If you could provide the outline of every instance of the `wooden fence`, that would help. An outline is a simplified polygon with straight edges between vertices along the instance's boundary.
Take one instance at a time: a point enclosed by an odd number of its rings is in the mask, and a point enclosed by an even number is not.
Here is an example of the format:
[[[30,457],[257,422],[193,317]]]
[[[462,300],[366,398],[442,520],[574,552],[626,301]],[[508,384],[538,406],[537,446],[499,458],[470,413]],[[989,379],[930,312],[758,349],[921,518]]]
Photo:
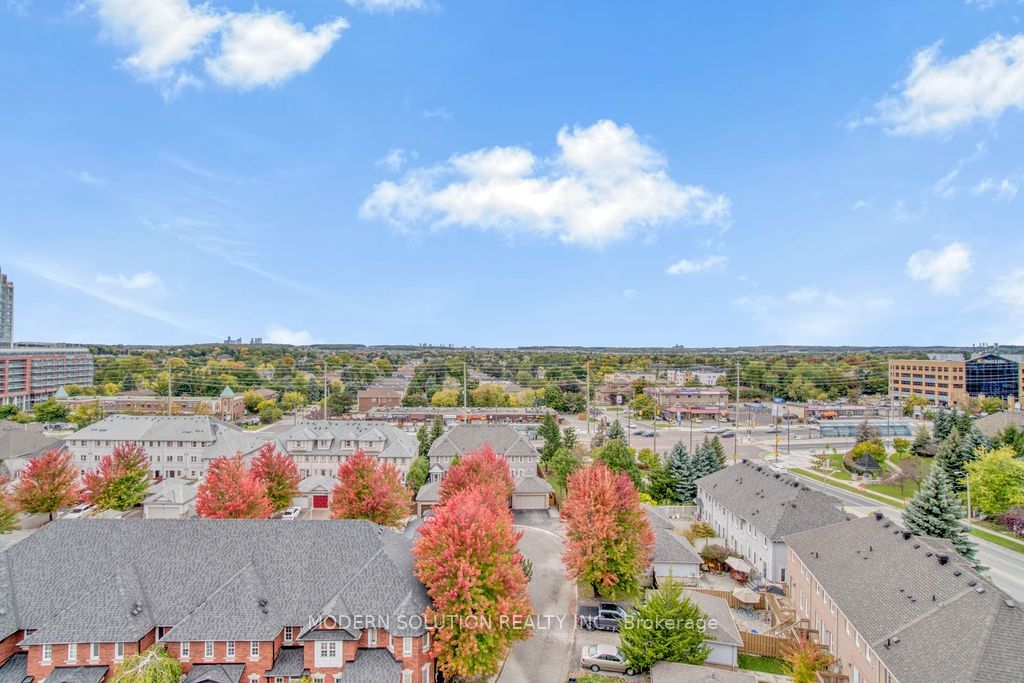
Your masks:
[[[688,590],[716,596],[724,599],[728,602],[730,609],[737,609],[744,607],[755,610],[761,610],[765,609],[764,594],[759,594],[761,599],[755,604],[745,603],[736,598],[731,591],[702,588],[688,588]]]
[[[740,634],[743,644],[741,651],[745,654],[778,658],[782,656],[785,651],[784,647],[786,643],[793,643],[793,639],[774,636],[758,633],[753,633],[741,630]]]

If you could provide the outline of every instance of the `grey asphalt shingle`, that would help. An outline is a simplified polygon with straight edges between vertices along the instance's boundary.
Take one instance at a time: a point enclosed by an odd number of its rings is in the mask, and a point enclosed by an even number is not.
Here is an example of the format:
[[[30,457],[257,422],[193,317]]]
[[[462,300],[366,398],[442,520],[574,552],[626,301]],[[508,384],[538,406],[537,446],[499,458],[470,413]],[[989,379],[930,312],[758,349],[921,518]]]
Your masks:
[[[245,668],[244,664],[196,664],[191,667],[189,672],[185,679],[185,683],[238,683]]]
[[[660,662],[653,666],[651,673],[651,683],[757,683],[757,676],[741,671],[731,671],[715,668],[678,663]]]
[[[428,454],[428,458],[461,456],[467,452],[476,450],[488,443],[496,454],[506,456],[516,456],[539,457],[538,451],[511,426],[503,424],[487,424],[481,425],[459,424],[437,439],[432,445]]]
[[[395,628],[396,635],[419,635],[423,631],[411,617],[421,615],[430,601],[424,588],[413,576],[412,541],[399,533],[362,520],[320,521],[303,525],[281,520],[139,519],[107,520],[86,519],[54,522],[4,551],[0,563],[0,605],[18,605],[4,621],[8,633],[21,629],[35,630],[25,642],[96,642],[133,641],[155,626],[172,627],[166,636],[192,634],[195,640],[257,640],[284,627],[303,625],[339,595],[351,615],[368,615],[405,623],[405,629]],[[330,549],[330,562],[309,561],[325,549]],[[259,601],[266,598],[267,614]]]
[[[271,669],[266,672],[265,676],[270,677],[301,677],[305,668],[304,659],[304,647],[282,647],[279,652]]]
[[[953,554],[944,565],[938,557],[949,552],[948,544],[915,537],[887,518],[872,515],[785,537],[786,542],[897,680],[903,683],[928,683],[936,680],[991,682],[1020,681],[1020,644],[1024,638],[1024,609]]]
[[[10,657],[0,668],[0,683],[21,683],[30,678],[27,674],[27,653],[21,652],[17,652]]]
[[[46,679],[47,683],[100,683],[106,675],[108,668],[107,666],[81,666],[77,667],[55,667]]]
[[[728,602],[723,598],[700,592],[686,590],[683,595],[703,611],[708,621],[705,632],[710,641],[742,647],[743,642]]]
[[[771,540],[781,540],[783,536],[843,521],[850,517],[841,510],[842,504],[838,499],[810,488],[789,475],[776,472],[763,465],[745,460],[697,480],[697,486],[735,515],[742,518]]]
[[[647,515],[648,521],[652,529],[674,529],[674,525],[668,518],[663,515],[653,506],[645,504],[643,506]]]
[[[401,664],[385,649],[371,649],[369,650],[359,650],[355,660],[344,665],[342,680],[346,683],[379,683],[400,680]]]
[[[653,555],[654,562],[661,563],[688,564],[701,564],[701,558],[687,539],[679,536],[668,529],[660,528],[653,529],[655,540]]]

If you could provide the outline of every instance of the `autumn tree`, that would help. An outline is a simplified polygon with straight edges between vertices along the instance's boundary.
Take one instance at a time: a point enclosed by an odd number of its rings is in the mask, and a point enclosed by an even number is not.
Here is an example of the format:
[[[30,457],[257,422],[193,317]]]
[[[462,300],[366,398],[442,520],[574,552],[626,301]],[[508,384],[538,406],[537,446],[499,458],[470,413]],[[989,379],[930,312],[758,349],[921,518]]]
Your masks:
[[[299,491],[300,475],[293,459],[289,456],[277,450],[271,442],[267,442],[261,447],[252,463],[252,472],[263,484],[273,512],[279,512],[290,506],[292,501]]]
[[[199,485],[196,498],[196,514],[201,517],[225,519],[268,518],[272,513],[272,506],[267,497],[265,485],[245,463],[240,453],[232,457],[218,457],[210,463],[205,478]]]
[[[517,547],[522,532],[516,532],[510,512],[493,505],[486,490],[472,487],[454,491],[421,528],[413,551],[416,577],[425,585],[433,603],[426,616],[428,620],[443,620],[444,626],[435,632],[431,647],[439,668],[446,678],[483,678],[496,673],[513,643],[527,638],[530,634],[526,620],[532,613],[522,559]]]
[[[817,673],[827,670],[835,661],[835,657],[818,643],[802,635],[797,640],[789,641],[784,645],[782,654],[784,663],[794,683],[813,683],[817,680]]]
[[[571,578],[591,585],[596,596],[604,589],[619,595],[634,595],[639,593],[639,577],[650,566],[654,536],[634,485],[626,473],[615,473],[601,462],[580,470],[570,476],[562,513],[566,536],[566,547],[563,559]]]
[[[395,526],[409,514],[411,499],[410,490],[403,485],[398,471],[391,463],[381,462],[360,450],[346,460],[340,467],[337,475],[339,482],[332,491],[331,511],[333,519],[365,519],[386,526]]]
[[[0,478],[0,534],[5,534],[20,529],[20,524],[18,511],[16,503],[8,488],[9,480],[5,475]]]
[[[51,522],[55,511],[79,501],[78,472],[71,464],[71,453],[60,449],[52,449],[31,460],[21,472],[14,494],[15,500],[22,511],[29,514],[47,513]]]
[[[127,443],[115,446],[110,454],[104,456],[96,469],[86,472],[83,477],[83,487],[82,496],[87,502],[105,510],[128,510],[143,503],[149,484],[149,460],[143,447],[137,443]]]
[[[110,683],[179,683],[182,673],[178,658],[170,655],[163,645],[152,645],[142,653],[130,655],[114,669],[109,679]]]
[[[466,452],[456,464],[451,465],[441,481],[440,496],[442,502],[465,490],[477,488],[485,494],[485,498],[498,507],[507,508],[507,502],[514,493],[514,484],[506,459],[495,454],[490,444],[485,443],[475,451]]]

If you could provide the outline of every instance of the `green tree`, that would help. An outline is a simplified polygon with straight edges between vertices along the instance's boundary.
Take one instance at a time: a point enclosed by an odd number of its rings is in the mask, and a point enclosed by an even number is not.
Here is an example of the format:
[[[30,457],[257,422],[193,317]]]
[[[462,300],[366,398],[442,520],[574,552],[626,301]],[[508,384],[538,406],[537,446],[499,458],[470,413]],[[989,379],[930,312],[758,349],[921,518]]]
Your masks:
[[[880,435],[878,429],[865,419],[858,426],[856,436],[856,443],[858,444],[866,442],[880,442]]]
[[[782,654],[785,664],[794,683],[816,683],[818,672],[825,671],[835,662],[835,657],[818,643],[801,635],[796,641],[786,641]]]
[[[116,445],[111,454],[104,456],[96,469],[86,472],[83,478],[83,499],[101,509],[126,511],[142,504],[149,485],[148,469],[150,462],[143,447],[136,442]]]
[[[269,424],[279,421],[283,416],[283,412],[274,401],[267,400],[260,403],[259,410],[260,424]]]
[[[282,396],[277,406],[286,413],[294,411],[306,405],[307,401],[305,395],[297,391],[287,391]]]
[[[617,440],[625,443],[626,437],[625,431],[620,422],[616,419],[612,424],[608,426],[605,433],[607,440],[611,441],[613,440]]]
[[[247,390],[243,396],[243,400],[246,411],[250,413],[254,413],[258,411],[259,404],[264,400],[261,394],[253,390]]]
[[[416,434],[418,445],[418,455],[425,458],[432,444],[430,437],[430,432],[425,424],[419,427]]]
[[[444,425],[440,416],[435,416],[432,422],[430,434],[431,444],[444,434]]]
[[[431,405],[437,407],[455,407],[461,405],[461,392],[455,389],[445,389],[435,392],[431,398]]]
[[[648,594],[647,599],[636,605],[620,626],[620,650],[636,672],[647,671],[657,662],[662,661],[699,665],[705,661],[711,650],[705,643],[707,639],[705,632],[707,617],[683,592],[682,586],[678,581],[669,580],[662,583],[659,590]]]
[[[541,462],[546,464],[553,456],[558,449],[562,446],[560,428],[552,415],[545,415],[538,430],[538,434],[544,441],[544,445],[541,450],[540,458]]]
[[[997,449],[983,452],[979,459],[966,465],[971,487],[972,506],[977,510],[994,517],[1006,512],[1011,507],[1024,505],[1024,464],[1017,460],[1015,451],[1007,445]]]
[[[350,412],[355,405],[355,396],[352,390],[347,386],[339,382],[335,382],[330,385],[327,403],[328,405],[328,411],[330,415],[341,415]]]
[[[642,419],[654,419],[658,406],[654,399],[647,394],[641,393],[634,398],[630,403],[630,407],[634,410],[638,417]]]
[[[549,461],[547,466],[550,480],[556,487],[562,491],[566,490],[567,482],[571,474],[582,467],[582,462],[578,455],[571,449],[564,446],[556,451]]]
[[[129,655],[116,668],[109,679],[110,683],[179,683],[182,675],[181,666],[177,658],[170,655],[162,645],[153,645],[140,654]]]
[[[52,398],[33,405],[33,412],[35,417],[35,421],[43,423],[49,423],[62,422],[67,419],[68,411],[66,406]]]
[[[922,480],[916,493],[904,510],[903,517],[904,523],[909,530],[918,535],[949,539],[959,553],[972,562],[976,562],[976,547],[969,539],[969,529],[960,521],[963,516],[963,510],[953,491],[946,472],[942,467],[933,466]]]
[[[927,427],[923,425],[917,429],[913,442],[910,447],[910,451],[916,456],[921,457],[928,457],[934,455],[934,447],[930,433]]]
[[[997,412],[1003,409],[1005,404],[1003,400],[997,397],[986,397],[979,402],[979,407],[982,412],[991,413]]]
[[[855,460],[867,455],[876,461],[880,465],[886,460],[886,451],[884,446],[874,441],[861,441],[855,445],[851,452],[851,457]]]
[[[423,455],[419,455],[413,461],[406,476],[406,485],[414,492],[418,491],[421,486],[426,482],[429,472],[429,460]]]
[[[689,454],[685,445],[681,442],[677,442],[671,450],[668,461],[668,472],[673,484],[673,488],[675,492],[675,501],[682,504],[690,504],[696,497],[696,473],[693,460]]]
[[[627,446],[624,441],[618,438],[610,438],[606,444],[593,452],[592,456],[595,462],[603,462],[611,471],[626,473],[639,491],[641,480],[640,470],[633,450]]]
[[[578,442],[578,438],[575,429],[572,427],[568,426],[563,429],[562,436],[562,446],[571,449],[575,448]]]
[[[0,534],[6,534],[14,531],[20,529],[20,523],[18,510],[16,502],[10,492],[8,486],[9,481],[6,476],[0,476]]]
[[[972,429],[965,439],[959,427],[953,426],[944,440],[940,444],[935,457],[935,465],[945,470],[954,492],[958,494],[965,490],[966,464],[974,459],[979,442]]]
[[[18,415],[19,411],[18,407],[12,404],[2,404],[0,407],[0,419],[11,419]]]
[[[1011,424],[998,433],[991,441],[991,448],[998,448],[1005,445],[1011,447],[1017,456],[1024,456],[1024,431],[1016,425]]]
[[[77,429],[82,429],[89,425],[94,423],[102,418],[102,413],[99,407],[94,403],[86,403],[80,405],[68,415],[71,422],[75,425]]]

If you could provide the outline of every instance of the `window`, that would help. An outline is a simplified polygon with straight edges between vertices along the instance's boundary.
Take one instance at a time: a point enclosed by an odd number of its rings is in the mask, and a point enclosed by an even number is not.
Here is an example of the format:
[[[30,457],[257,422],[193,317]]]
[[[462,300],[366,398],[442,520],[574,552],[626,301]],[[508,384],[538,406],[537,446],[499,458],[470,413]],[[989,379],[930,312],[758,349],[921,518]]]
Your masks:
[[[77,660],[77,643],[70,643],[67,647],[67,660],[70,664]]]
[[[212,659],[214,656],[214,645],[213,641],[205,641],[204,646],[204,659]]]
[[[226,641],[226,657],[229,659],[234,659],[235,655],[235,651],[236,645],[234,641]]]
[[[124,659],[124,642],[116,642],[115,644],[114,657],[115,661],[120,661]]]
[[[367,647],[377,647],[377,633],[376,629],[369,629],[367,632]]]
[[[428,661],[428,663],[424,664],[422,668],[422,677],[421,679],[423,683],[428,683],[432,680],[430,676],[431,665]]]
[[[41,652],[41,663],[47,663],[51,662],[52,658],[52,644],[43,644]]]
[[[260,655],[260,641],[250,641],[250,659],[258,659]]]
[[[343,666],[343,653],[340,641],[318,641],[316,644],[314,663],[315,668],[334,668]]]
[[[330,641],[323,641],[319,643],[319,653],[322,658],[333,658],[337,657],[337,643]]]
[[[180,654],[179,658],[182,660],[188,660],[190,655],[190,642],[181,642],[180,645]]]
[[[90,643],[90,661],[98,661],[100,656],[100,647],[99,643]]]
[[[424,633],[423,639],[422,652],[428,652],[430,648],[430,632],[428,631]]]
[[[412,638],[407,636],[408,637],[403,637],[403,641],[402,654],[407,657],[412,655]]]
[[[249,677],[249,683],[259,683],[259,676],[256,674],[251,674]]]
[[[284,629],[284,640],[287,642],[292,642],[293,638],[293,627],[287,625]]]
[[[324,683],[324,676],[321,674],[315,674],[313,677],[313,683]]]
[[[408,669],[404,669],[402,672],[402,683],[412,683],[412,671]]]

